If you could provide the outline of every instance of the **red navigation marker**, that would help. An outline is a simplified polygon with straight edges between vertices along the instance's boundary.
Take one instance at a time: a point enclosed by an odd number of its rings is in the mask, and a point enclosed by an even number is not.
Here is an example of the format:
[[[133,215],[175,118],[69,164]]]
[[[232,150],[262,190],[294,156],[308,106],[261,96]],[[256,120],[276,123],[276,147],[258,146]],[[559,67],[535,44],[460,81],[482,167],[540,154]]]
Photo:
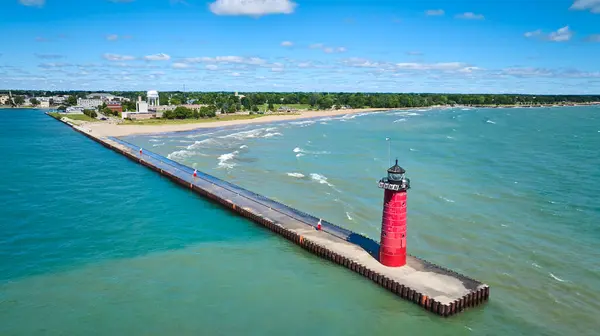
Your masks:
[[[320,220],[319,218],[319,222],[317,224],[317,230],[321,230],[322,228],[321,218]]]
[[[197,170],[195,169],[193,173],[193,176],[194,178],[197,177]]]

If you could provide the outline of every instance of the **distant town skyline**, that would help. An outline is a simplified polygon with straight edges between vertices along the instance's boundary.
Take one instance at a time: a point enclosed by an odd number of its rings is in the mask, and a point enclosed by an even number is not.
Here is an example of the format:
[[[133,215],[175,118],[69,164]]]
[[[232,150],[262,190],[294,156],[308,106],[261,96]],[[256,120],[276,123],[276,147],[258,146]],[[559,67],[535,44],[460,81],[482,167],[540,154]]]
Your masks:
[[[0,23],[4,45],[0,54],[0,89],[65,90],[179,90],[200,91],[316,91],[353,92],[529,93],[534,94],[599,94],[600,88],[600,0],[534,0],[522,2],[458,0],[454,1],[325,0],[90,0],[83,3],[73,0],[10,0],[3,8],[7,14]]]

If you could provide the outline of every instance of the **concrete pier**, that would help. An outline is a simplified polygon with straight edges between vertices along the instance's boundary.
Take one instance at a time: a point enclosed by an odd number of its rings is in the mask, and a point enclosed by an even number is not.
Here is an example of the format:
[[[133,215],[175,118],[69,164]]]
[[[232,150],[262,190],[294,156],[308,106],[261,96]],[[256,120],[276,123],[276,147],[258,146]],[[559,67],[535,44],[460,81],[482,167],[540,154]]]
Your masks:
[[[395,268],[383,266],[378,260],[379,244],[371,239],[328,222],[322,221],[322,230],[316,230],[317,218],[207,174],[198,171],[195,178],[193,169],[143,149],[141,155],[138,147],[116,138],[97,137],[88,129],[63,121],[75,130],[134,161],[152,169],[180,184],[250,219],[300,246],[302,248],[359,274],[387,289],[396,295],[440,316],[448,317],[486,302],[489,297],[489,287],[485,284],[411,255],[407,256],[406,266]]]

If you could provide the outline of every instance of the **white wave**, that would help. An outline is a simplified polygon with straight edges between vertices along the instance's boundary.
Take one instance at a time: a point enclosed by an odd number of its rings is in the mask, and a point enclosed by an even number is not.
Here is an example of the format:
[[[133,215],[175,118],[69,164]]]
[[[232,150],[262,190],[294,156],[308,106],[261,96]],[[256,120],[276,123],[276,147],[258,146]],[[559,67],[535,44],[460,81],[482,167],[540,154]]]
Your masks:
[[[402,118],[398,119],[392,122],[394,123],[403,122],[407,120],[406,118]]]
[[[297,153],[299,154],[296,154],[297,159],[298,158],[303,156],[305,155],[301,153]]]
[[[420,109],[416,111],[422,112],[425,112],[429,110],[426,109]]]
[[[464,108],[460,110],[464,111],[468,111],[473,109],[468,108]]]
[[[282,136],[282,134],[278,132],[273,132],[275,133],[267,133],[262,136],[264,138],[268,138],[276,136]]]
[[[312,179],[320,183],[321,184],[325,184],[331,187],[334,187],[333,184],[329,183],[327,177],[324,176],[319,174],[313,173],[310,174],[310,175]]]
[[[566,280],[559,278],[553,274],[551,273],[548,274],[554,279],[560,282],[567,282]]]
[[[154,144],[151,146],[156,147],[165,145],[164,141],[163,143]]]
[[[222,138],[227,139],[232,138],[238,140],[242,140],[250,138],[256,138],[265,137],[265,135],[270,134],[278,128],[259,128],[257,129],[256,129],[245,131],[238,132],[223,136],[219,137]]]
[[[215,132],[208,132],[210,133],[205,133],[193,134],[185,136],[187,138],[192,139],[200,137],[204,137],[210,135],[215,134]]]
[[[537,268],[541,268],[542,267],[535,263],[532,263],[532,267],[533,266]]]
[[[218,157],[219,162],[217,166],[229,169],[233,168],[235,165],[235,163],[227,162],[233,159],[239,152],[237,151],[233,151],[235,152],[223,154]]]
[[[454,139],[454,137],[450,136],[446,136],[447,139]]]
[[[320,122],[321,125],[328,125],[328,123],[324,122]]]
[[[303,178],[306,176],[300,173],[287,173],[287,176],[298,178]]]
[[[455,201],[444,197],[442,196],[440,196],[440,198],[447,202],[451,203],[455,203]]]
[[[243,149],[244,149],[249,147],[246,145],[242,145],[238,148]]]
[[[353,219],[348,211],[347,213],[346,211],[346,215],[348,219],[349,220],[353,220]]]
[[[291,125],[295,125],[303,127],[309,126],[317,122],[313,120],[308,120],[306,121],[302,121],[292,122],[288,123]]]
[[[199,141],[196,141],[192,144],[186,147],[189,150],[191,150],[199,148],[205,145],[211,144],[215,142],[215,140],[211,138],[210,138]]]
[[[169,154],[167,156],[168,159],[177,161],[177,159],[184,159],[193,155],[193,152],[188,150],[178,150],[180,151],[176,151]]]
[[[151,142],[159,142],[163,140],[159,139],[153,139],[155,138],[148,140]]]
[[[486,122],[491,124],[495,124],[497,123],[493,121],[488,119],[487,121],[486,119]]]
[[[415,151],[419,151],[417,149],[409,148],[409,150],[414,152]]]
[[[325,154],[330,154],[330,152],[326,151],[308,151],[301,148],[299,147],[297,147],[293,149],[294,154],[295,153],[310,154],[316,155]]]

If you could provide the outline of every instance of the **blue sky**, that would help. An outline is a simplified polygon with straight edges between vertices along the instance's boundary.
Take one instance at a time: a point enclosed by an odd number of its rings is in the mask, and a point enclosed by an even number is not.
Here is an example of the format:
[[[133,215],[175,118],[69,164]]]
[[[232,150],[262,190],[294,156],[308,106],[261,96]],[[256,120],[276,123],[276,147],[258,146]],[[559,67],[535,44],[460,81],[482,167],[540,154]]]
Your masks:
[[[4,39],[0,49],[0,89],[177,90],[230,91],[318,91],[579,94],[600,94],[600,0],[437,0],[85,0],[4,0],[0,30]]]

